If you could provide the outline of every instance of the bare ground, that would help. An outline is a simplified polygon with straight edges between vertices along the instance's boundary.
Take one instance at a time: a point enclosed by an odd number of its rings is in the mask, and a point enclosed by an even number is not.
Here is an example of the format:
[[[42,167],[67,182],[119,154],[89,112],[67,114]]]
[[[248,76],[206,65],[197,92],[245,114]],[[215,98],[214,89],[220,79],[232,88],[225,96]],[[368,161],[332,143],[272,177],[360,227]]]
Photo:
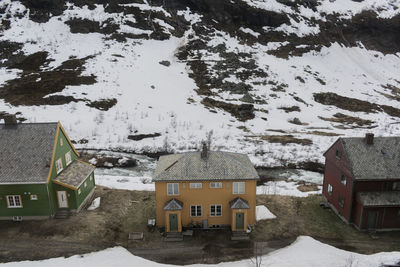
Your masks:
[[[253,253],[254,242],[262,242],[264,254],[286,246],[300,235],[308,235],[329,244],[345,249],[362,253],[373,253],[383,251],[400,250],[400,233],[378,234],[373,238],[367,234],[358,232],[354,228],[343,223],[332,211],[319,208],[320,196],[302,198],[279,196],[258,196],[257,204],[264,204],[276,215],[277,219],[258,222],[255,229],[252,233],[250,241],[231,241],[229,230],[195,231],[193,237],[185,237],[184,242],[170,243],[164,242],[162,234],[156,230],[148,232],[147,225],[147,218],[154,218],[155,208],[155,197],[154,192],[150,192],[119,190],[113,190],[98,186],[96,190],[96,196],[101,196],[101,207],[94,211],[83,211],[65,220],[48,219],[44,221],[0,222],[0,262],[5,262],[25,260],[35,260],[80,254],[96,251],[115,246],[123,246],[136,255],[158,262],[174,264],[211,263],[237,260],[251,257]],[[144,232],[144,240],[138,241],[128,240],[129,232]]]

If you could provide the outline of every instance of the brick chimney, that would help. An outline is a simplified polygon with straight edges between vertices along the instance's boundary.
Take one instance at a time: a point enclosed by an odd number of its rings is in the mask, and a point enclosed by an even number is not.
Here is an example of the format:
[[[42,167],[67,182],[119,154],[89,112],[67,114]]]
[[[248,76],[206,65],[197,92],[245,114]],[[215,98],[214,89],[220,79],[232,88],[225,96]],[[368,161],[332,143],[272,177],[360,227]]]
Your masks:
[[[17,121],[16,116],[15,114],[7,114],[3,116],[5,125],[15,125],[15,126],[17,125]]]
[[[206,160],[208,157],[208,148],[206,143],[204,141],[202,144],[201,159],[202,159]]]
[[[365,138],[365,143],[368,145],[373,145],[374,138],[374,134],[372,133],[366,133]]]

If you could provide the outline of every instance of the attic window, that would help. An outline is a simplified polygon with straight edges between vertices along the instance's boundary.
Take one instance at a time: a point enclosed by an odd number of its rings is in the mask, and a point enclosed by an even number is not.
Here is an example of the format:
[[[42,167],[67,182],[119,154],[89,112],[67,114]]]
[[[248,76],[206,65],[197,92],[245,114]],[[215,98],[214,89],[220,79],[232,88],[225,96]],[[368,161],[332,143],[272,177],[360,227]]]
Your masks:
[[[337,149],[335,154],[337,159],[340,159],[341,157],[341,152]]]
[[[64,139],[60,138],[60,146],[63,146],[63,140]]]
[[[69,165],[70,164],[72,160],[71,159],[71,151],[68,151],[65,155],[66,166],[67,165]]]
[[[56,163],[56,170],[57,174],[61,172],[63,169],[62,161],[61,158],[57,160]]]
[[[344,185],[346,185],[347,179],[346,175],[342,174],[341,177],[341,183]]]

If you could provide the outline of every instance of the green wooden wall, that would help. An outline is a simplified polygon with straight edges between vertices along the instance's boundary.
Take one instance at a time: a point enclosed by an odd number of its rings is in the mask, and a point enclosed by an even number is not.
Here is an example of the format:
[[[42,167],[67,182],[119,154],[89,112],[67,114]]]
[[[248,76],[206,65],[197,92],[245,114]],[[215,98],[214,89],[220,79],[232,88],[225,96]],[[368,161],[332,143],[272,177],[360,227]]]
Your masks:
[[[26,184],[24,185],[0,185],[0,216],[48,216],[52,215],[50,205],[51,207],[51,202],[49,202],[48,193],[46,184]],[[22,202],[22,208],[8,208],[7,205],[6,195],[20,195]],[[38,200],[30,200],[30,195],[37,195]]]

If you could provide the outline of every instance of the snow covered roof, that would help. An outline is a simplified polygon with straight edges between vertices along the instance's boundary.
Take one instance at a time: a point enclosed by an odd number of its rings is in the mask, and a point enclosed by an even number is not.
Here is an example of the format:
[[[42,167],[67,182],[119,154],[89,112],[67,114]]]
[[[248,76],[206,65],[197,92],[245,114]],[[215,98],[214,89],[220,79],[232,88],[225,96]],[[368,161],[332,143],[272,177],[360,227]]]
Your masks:
[[[400,204],[400,193],[397,191],[386,191],[382,192],[362,192],[358,193],[359,198],[361,202],[364,206],[399,206]]]
[[[53,180],[66,184],[73,186],[77,188],[81,185],[84,180],[94,171],[95,167],[89,163],[83,162],[79,160],[75,160]]]
[[[354,178],[362,180],[366,179],[371,180],[400,179],[400,137],[373,137],[373,144],[367,145],[364,138],[358,137],[360,138],[340,138],[346,153],[350,167],[353,173]]]
[[[165,205],[163,209],[165,211],[170,210],[168,211],[182,210],[183,206],[183,203],[181,201],[174,199],[172,199],[168,201]]]
[[[201,158],[201,152],[191,152],[162,156],[160,158],[153,176],[153,181],[178,181],[193,180],[197,181],[206,180],[258,180],[259,177],[253,165],[247,155],[243,154],[217,151],[209,151],[207,158]]]
[[[8,125],[0,124],[0,184],[7,184],[46,183],[49,172],[50,164],[57,128],[57,123],[23,123],[25,124]]]

